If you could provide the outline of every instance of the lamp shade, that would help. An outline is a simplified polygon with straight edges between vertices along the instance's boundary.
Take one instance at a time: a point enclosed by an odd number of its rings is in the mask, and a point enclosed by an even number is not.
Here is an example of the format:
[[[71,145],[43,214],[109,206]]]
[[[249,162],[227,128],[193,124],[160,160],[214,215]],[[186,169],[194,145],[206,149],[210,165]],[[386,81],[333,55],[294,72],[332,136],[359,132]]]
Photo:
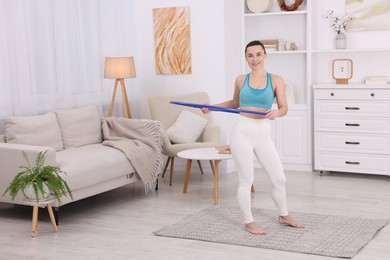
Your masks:
[[[135,78],[136,74],[134,62],[134,58],[132,57],[106,57],[105,61],[105,65],[104,78],[112,78],[116,79],[123,78]]]

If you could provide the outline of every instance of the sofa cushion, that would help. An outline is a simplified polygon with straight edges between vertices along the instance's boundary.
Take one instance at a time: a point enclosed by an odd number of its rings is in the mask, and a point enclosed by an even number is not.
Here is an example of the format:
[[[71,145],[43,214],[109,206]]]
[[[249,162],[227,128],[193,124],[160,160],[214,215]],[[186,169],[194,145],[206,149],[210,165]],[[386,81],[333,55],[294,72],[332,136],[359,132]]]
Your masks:
[[[29,116],[11,117],[5,119],[5,138],[7,143],[12,143],[32,145],[45,146],[54,148],[57,151],[61,150],[64,148],[61,136],[61,132],[56,116],[53,112],[51,112],[46,114],[33,116]]]
[[[100,144],[93,144],[91,145],[86,145],[81,147],[64,150],[56,153],[56,159],[58,164],[65,173],[64,177],[71,189],[76,190],[95,185],[95,184],[100,183],[128,174],[132,173],[135,171],[133,167],[125,156],[120,150]]]
[[[101,143],[102,141],[101,118],[96,106],[92,105],[75,109],[65,110],[56,111],[57,119],[61,130],[62,138],[64,145],[65,149],[91,144]]]
[[[207,124],[207,119],[186,110],[183,110],[179,115],[175,122],[172,126],[168,128],[166,132],[171,142],[176,143],[188,143],[195,142],[199,138]]]

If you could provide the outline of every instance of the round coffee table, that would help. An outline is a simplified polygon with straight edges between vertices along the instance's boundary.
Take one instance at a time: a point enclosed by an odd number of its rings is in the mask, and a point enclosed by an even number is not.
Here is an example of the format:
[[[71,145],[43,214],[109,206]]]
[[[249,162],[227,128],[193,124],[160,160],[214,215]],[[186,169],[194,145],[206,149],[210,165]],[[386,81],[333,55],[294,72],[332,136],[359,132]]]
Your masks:
[[[187,160],[186,170],[184,182],[183,193],[186,193],[187,191],[188,184],[192,162],[192,160],[209,160],[213,172],[214,178],[214,205],[218,205],[218,164],[223,160],[233,159],[231,154],[222,154],[214,147],[210,148],[200,148],[187,150],[177,153],[180,158],[188,159]]]

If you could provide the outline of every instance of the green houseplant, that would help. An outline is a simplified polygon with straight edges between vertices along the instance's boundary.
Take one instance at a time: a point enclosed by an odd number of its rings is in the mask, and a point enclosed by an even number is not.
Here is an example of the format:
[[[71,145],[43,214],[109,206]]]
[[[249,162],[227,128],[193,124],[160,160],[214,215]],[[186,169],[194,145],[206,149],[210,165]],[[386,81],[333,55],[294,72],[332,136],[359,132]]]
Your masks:
[[[26,189],[32,188],[35,195],[35,199],[38,203],[40,198],[45,197],[49,193],[55,197],[61,205],[61,196],[69,196],[73,199],[71,191],[67,183],[60,175],[62,173],[67,174],[58,166],[44,165],[45,157],[48,150],[39,152],[35,160],[35,164],[31,165],[26,152],[22,151],[23,156],[27,162],[27,166],[19,166],[23,170],[18,173],[10,183],[3,196],[8,192],[13,200],[21,190],[26,197]]]

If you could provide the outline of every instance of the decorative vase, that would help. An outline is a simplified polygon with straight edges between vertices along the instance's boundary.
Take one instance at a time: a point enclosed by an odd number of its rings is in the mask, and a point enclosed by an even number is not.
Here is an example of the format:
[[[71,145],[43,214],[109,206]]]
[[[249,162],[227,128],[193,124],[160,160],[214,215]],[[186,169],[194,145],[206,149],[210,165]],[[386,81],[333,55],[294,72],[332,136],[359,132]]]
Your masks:
[[[247,6],[249,10],[250,11],[254,13],[261,13],[270,11],[273,5],[274,0],[246,0]]]
[[[36,196],[33,188],[31,184],[30,186],[28,186],[23,190],[25,197],[29,200],[33,201],[37,201],[37,197]],[[44,194],[42,194],[38,189],[38,201],[48,199],[50,195],[50,192],[48,187],[44,182],[43,186]]]
[[[336,49],[346,49],[347,45],[347,40],[346,35],[340,32],[341,33],[336,34],[335,41],[335,45]]]

